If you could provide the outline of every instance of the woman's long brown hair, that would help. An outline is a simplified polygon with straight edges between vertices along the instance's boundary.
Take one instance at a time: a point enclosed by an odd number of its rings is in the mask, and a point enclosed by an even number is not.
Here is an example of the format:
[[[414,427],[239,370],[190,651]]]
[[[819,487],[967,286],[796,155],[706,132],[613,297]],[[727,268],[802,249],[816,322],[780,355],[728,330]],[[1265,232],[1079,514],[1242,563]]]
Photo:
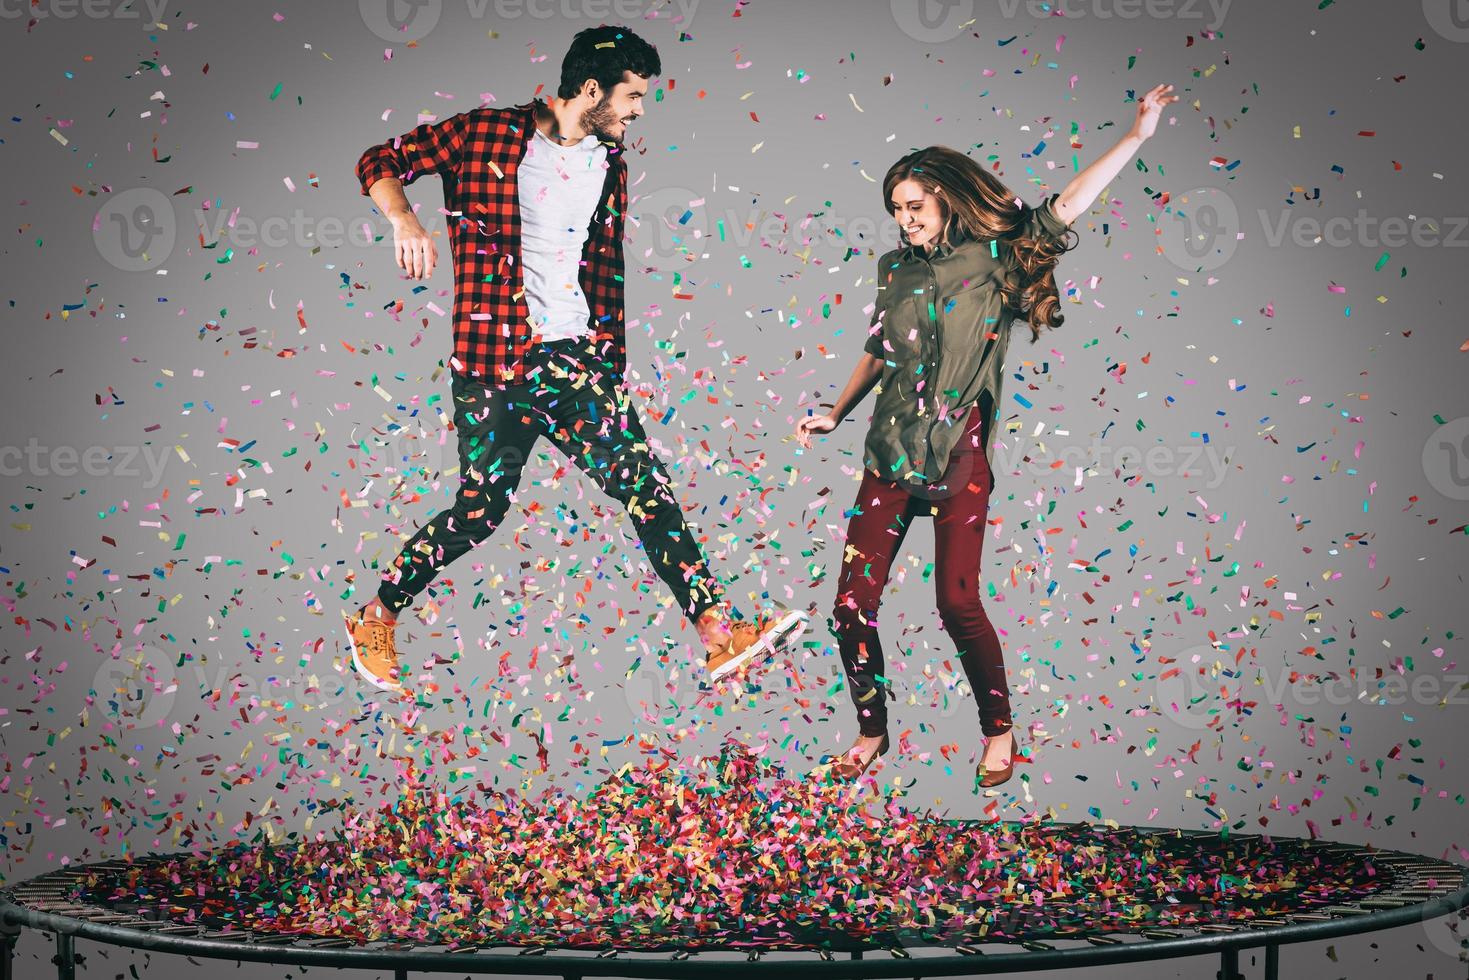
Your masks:
[[[956,245],[961,235],[981,241],[999,239],[1014,252],[1018,268],[1007,271],[999,286],[1005,306],[1018,318],[1026,320],[1032,328],[1031,344],[1038,340],[1041,326],[1057,329],[1064,321],[1053,271],[1061,254],[1075,247],[1078,241],[1025,238],[1017,234],[1032,209],[1015,207],[1016,196],[1004,184],[967,155],[945,146],[930,146],[905,155],[890,168],[883,181],[883,202],[890,214],[894,211],[892,200],[895,186],[910,178],[937,197],[944,222],[939,239]],[[1069,227],[1066,235],[1076,234]]]

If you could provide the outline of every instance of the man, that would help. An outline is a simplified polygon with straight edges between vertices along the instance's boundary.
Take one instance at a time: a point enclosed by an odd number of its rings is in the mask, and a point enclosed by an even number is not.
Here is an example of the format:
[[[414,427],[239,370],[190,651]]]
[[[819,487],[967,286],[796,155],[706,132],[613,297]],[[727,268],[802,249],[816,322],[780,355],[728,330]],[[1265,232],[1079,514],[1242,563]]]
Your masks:
[[[642,113],[648,80],[662,71],[656,49],[624,27],[602,26],[578,33],[563,61],[557,99],[508,108],[479,108],[428,124],[363,153],[355,169],[363,191],[392,223],[397,264],[416,280],[430,276],[438,255],[434,243],[412,211],[402,188],[427,172],[443,179],[455,278],[454,353],[450,361],[461,483],[452,507],[440,511],[408,541],[379,585],[377,596],[354,614],[344,613],[354,666],[371,684],[383,689],[407,692],[394,641],[396,617],[444,568],[494,532],[507,512],[526,460],[539,437],[547,436],[608,495],[627,508],[649,560],[695,625],[714,681],[745,668],[804,629],[804,612],[762,613],[754,623],[736,619],[689,528],[625,389],[626,359],[622,271],[627,182],[622,135]]]

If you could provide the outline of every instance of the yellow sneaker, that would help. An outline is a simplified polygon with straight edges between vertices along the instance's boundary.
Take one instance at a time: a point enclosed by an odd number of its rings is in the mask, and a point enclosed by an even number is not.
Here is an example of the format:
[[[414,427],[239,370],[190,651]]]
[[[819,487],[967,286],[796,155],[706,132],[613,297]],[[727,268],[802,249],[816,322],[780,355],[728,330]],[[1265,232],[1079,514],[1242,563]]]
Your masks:
[[[346,628],[346,635],[355,669],[372,685],[383,690],[403,692],[398,653],[395,648],[394,635],[396,620],[366,618],[365,609],[355,614],[343,612]]]

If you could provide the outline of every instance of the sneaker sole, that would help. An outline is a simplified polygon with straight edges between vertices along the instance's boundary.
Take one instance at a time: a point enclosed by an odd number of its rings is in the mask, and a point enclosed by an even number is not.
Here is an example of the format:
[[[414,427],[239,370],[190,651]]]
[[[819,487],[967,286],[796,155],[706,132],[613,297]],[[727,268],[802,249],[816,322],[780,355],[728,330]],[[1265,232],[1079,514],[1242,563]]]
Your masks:
[[[753,644],[739,655],[711,672],[711,679],[717,681],[747,662],[763,651],[774,653],[779,646],[800,635],[805,629],[806,617],[804,613],[798,610],[790,610],[784,614]]]
[[[352,627],[352,618],[350,614],[343,612],[345,632],[354,667],[362,677],[379,690],[402,692],[402,687],[388,680],[379,677],[371,672],[366,666],[360,655],[353,636]]]

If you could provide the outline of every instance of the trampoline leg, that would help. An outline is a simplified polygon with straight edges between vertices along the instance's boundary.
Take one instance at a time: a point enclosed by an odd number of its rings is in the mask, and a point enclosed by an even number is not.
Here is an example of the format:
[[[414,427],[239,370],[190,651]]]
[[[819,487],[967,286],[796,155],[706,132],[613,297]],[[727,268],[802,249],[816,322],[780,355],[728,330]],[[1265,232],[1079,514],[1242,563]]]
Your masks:
[[[18,934],[7,931],[0,931],[0,980],[13,980],[13,956]]]
[[[394,969],[394,976],[395,980],[407,980],[407,972],[406,968],[399,967]]]
[[[1278,980],[1279,970],[1279,946],[1275,944],[1266,945],[1265,972],[1265,980]]]
[[[53,961],[58,967],[58,980],[76,980],[74,938],[71,934],[57,933],[57,953]]]
[[[1243,980],[1242,976],[1239,971],[1239,953],[1237,948],[1226,948],[1221,951],[1221,968],[1219,972],[1219,980]]]

